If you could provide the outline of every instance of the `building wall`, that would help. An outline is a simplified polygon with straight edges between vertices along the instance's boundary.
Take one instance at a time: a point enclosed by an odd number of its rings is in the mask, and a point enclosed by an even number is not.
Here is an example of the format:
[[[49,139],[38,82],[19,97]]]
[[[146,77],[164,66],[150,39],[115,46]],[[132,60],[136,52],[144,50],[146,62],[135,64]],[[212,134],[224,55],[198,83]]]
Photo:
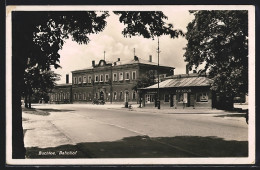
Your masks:
[[[139,98],[138,93],[133,90],[133,86],[134,87],[139,77],[146,75],[148,71],[153,70],[156,79],[158,66],[156,65],[143,64],[139,63],[125,64],[120,65],[119,63],[112,66],[112,63],[107,63],[103,60],[99,60],[99,64],[95,65],[95,63],[92,64],[92,68],[81,70],[72,71],[72,85],[58,86],[54,89],[52,95],[50,93],[51,103],[92,103],[96,99],[102,99],[106,102],[122,102],[122,103],[126,101],[134,103],[139,103]],[[159,67],[159,73],[169,76],[171,74],[170,70],[174,68],[171,67]],[[114,74],[116,74],[116,79],[114,78]],[[69,97],[63,93],[69,94]],[[120,79],[121,75],[122,73],[122,79]]]
[[[57,86],[53,89],[52,93],[49,94],[49,98],[50,98],[49,102],[52,103],[59,103],[57,104],[64,103],[71,103],[72,101],[72,95],[71,97],[72,90],[72,86],[68,84],[69,85],[61,86]]]
[[[124,102],[126,101],[136,103],[139,101],[139,97],[137,93],[133,89],[138,79],[141,75],[145,75],[147,71],[152,70],[156,70],[158,66],[154,65],[145,65],[134,63],[136,64],[120,65],[116,65],[112,67],[110,66],[101,66],[86,70],[72,72],[72,78],[73,82],[72,89],[73,103],[86,102],[91,102],[95,99],[100,99],[102,95],[105,102],[120,102]],[[161,67],[161,72],[168,75],[171,67],[167,68]],[[87,77],[87,80],[84,84],[83,77]],[[89,81],[89,76],[93,77],[92,78],[92,82]],[[120,78],[121,73],[123,77],[121,80]],[[101,75],[104,78],[101,82]],[[116,74],[116,79],[114,78],[114,74]],[[106,75],[109,77],[106,80]]]

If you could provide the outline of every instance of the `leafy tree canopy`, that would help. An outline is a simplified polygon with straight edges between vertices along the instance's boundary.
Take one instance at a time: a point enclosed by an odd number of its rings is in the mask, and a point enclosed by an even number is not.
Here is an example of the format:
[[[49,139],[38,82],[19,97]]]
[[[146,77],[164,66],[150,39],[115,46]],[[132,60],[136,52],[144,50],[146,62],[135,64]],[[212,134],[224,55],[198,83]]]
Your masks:
[[[129,37],[138,35],[142,35],[145,38],[153,38],[156,36],[158,37],[162,35],[168,35],[172,38],[174,38],[180,36],[184,36],[183,32],[181,30],[177,30],[173,29],[173,25],[171,24],[167,24],[164,20],[164,19],[168,19],[168,17],[164,15],[164,13],[160,11],[115,11],[114,13],[119,16],[119,20],[120,22],[125,24],[126,26],[122,32],[122,33],[125,37]]]
[[[185,59],[188,63],[190,71],[194,65],[197,70],[200,65],[205,64],[205,67],[198,71],[203,72],[208,72],[210,77],[214,80],[212,89],[216,90],[218,92],[227,94],[231,96],[235,95],[241,92],[247,93],[248,89],[248,11],[190,11],[196,18],[188,24],[186,38],[188,41],[185,54],[184,55]]]
[[[139,77],[136,82],[133,88],[133,90],[137,91],[140,88],[144,88],[152,85],[156,83],[155,82],[157,72],[154,70],[150,70],[148,71],[144,74]]]

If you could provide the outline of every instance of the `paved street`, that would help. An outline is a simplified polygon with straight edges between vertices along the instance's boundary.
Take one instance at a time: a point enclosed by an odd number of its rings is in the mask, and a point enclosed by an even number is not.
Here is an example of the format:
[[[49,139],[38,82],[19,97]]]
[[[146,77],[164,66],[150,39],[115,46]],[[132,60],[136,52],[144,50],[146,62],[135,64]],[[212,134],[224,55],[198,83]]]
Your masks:
[[[105,144],[126,139],[135,138],[139,136],[143,139],[149,139],[154,143],[156,140],[156,147],[171,147],[179,152],[182,151],[191,156],[195,155],[199,156],[204,154],[193,151],[195,146],[192,149],[188,147],[189,143],[185,146],[183,141],[198,141],[197,146],[210,146],[210,143],[205,143],[205,141],[219,141],[217,143],[230,141],[237,142],[247,142],[248,138],[248,130],[246,122],[241,113],[231,113],[215,110],[189,110],[184,113],[184,109],[176,110],[162,110],[138,108],[134,107],[133,110],[126,109],[119,105],[92,105],[82,104],[52,105],[47,104],[43,105],[33,105],[34,108],[51,113],[47,116],[23,113],[23,126],[25,130],[25,146],[28,148],[52,148],[64,145],[76,145],[80,143],[87,143],[91,144],[101,143]],[[180,143],[175,142],[181,139]],[[97,156],[99,154],[91,153]],[[215,146],[213,142],[211,146]]]

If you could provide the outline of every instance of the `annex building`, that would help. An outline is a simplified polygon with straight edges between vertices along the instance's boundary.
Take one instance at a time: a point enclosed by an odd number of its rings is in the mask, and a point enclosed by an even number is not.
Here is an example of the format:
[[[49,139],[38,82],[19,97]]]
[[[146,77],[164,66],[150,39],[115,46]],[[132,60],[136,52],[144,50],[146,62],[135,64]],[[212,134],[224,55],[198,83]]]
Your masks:
[[[136,85],[137,80],[142,77],[147,75],[148,72],[153,73],[155,78],[159,69],[159,73],[162,78],[174,75],[174,67],[160,65],[158,68],[158,63],[152,62],[152,56],[147,60],[142,59],[134,55],[133,59],[122,61],[118,57],[117,61],[112,62],[104,60],[100,60],[97,64],[93,60],[90,67],[84,69],[72,71],[72,82],[70,85],[68,74],[66,80],[66,84],[57,85],[49,95],[50,103],[91,103],[96,99],[111,103],[116,102],[134,102],[138,103],[139,99],[138,93],[132,88]]]
[[[216,106],[216,97],[214,93],[210,88],[213,81],[206,76],[208,75],[200,75],[196,73],[189,74],[176,75],[173,75],[165,78],[165,80],[159,83],[159,97],[160,103],[163,107],[182,108],[190,107],[195,108],[212,108]],[[158,92],[158,84],[154,84],[154,85],[141,89],[144,100],[143,103],[144,106],[155,106],[155,104]]]

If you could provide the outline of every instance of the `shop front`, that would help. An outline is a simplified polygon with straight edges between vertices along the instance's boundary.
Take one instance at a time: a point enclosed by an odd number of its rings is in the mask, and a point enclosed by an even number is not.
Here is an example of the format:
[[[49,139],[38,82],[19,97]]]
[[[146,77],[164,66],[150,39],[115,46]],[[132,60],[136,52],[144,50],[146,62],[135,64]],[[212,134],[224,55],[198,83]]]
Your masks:
[[[162,107],[171,107],[176,109],[179,108],[213,108],[213,97],[211,89],[210,91],[211,84],[211,80],[205,77],[187,77],[181,78],[179,77],[174,79],[175,78],[169,79],[164,81],[159,84],[159,92],[160,96],[159,99]],[[156,103],[158,99],[158,85],[153,85],[142,89],[142,94],[143,92],[145,100],[144,106],[155,106],[156,108]]]

